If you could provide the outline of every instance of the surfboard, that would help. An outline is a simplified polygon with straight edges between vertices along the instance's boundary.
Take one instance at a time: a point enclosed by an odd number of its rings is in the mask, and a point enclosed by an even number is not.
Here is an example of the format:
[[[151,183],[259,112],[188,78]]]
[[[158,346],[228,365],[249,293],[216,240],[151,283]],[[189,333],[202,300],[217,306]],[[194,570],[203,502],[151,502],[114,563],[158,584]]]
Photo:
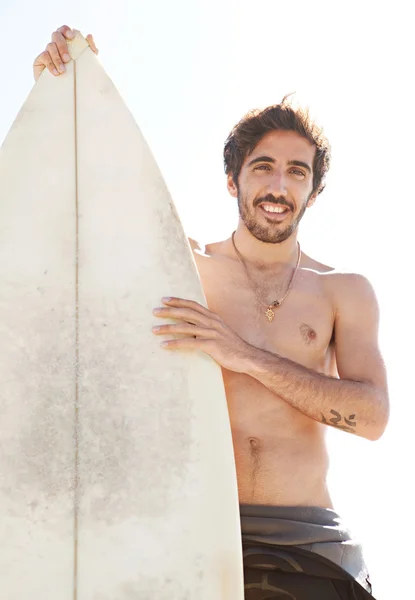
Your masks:
[[[0,540],[0,578],[3,597],[12,600],[237,600],[243,599],[241,544],[236,479],[230,427],[222,379],[218,365],[203,353],[164,350],[150,328],[158,321],[151,313],[165,295],[173,295],[205,302],[196,267],[178,216],[159,169],[137,125],[118,92],[81,34],[70,44],[72,59],[65,74],[57,78],[44,71],[19,113],[0,151]]]

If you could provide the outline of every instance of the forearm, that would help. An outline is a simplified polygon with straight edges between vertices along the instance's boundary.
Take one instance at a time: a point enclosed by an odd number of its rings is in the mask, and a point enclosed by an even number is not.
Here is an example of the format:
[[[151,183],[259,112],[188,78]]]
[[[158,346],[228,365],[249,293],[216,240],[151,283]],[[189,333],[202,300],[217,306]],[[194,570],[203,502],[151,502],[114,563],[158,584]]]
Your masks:
[[[356,311],[350,316],[351,326],[347,320],[347,327],[339,321],[336,345],[336,357],[340,375],[348,373],[362,380],[345,379],[339,379],[326,376],[280,356],[252,346],[235,333],[219,316],[194,301],[177,298],[163,298],[164,308],[158,308],[153,311],[156,316],[179,320],[178,324],[167,324],[152,328],[155,335],[181,334],[186,337],[164,341],[163,346],[172,349],[197,349],[209,354],[222,368],[238,373],[245,373],[256,379],[297,410],[316,421],[348,431],[371,440],[379,439],[387,424],[389,407],[386,376],[374,337],[376,328],[373,324],[363,343],[355,344],[354,337],[350,338],[350,329],[354,323]],[[371,312],[366,310],[366,319],[370,319]]]
[[[245,372],[256,379],[289,404],[304,414],[317,421],[372,440],[378,439],[382,434],[386,425],[388,416],[387,401],[383,393],[370,383],[340,379],[324,375],[277,355],[252,347],[252,352],[248,360]]]

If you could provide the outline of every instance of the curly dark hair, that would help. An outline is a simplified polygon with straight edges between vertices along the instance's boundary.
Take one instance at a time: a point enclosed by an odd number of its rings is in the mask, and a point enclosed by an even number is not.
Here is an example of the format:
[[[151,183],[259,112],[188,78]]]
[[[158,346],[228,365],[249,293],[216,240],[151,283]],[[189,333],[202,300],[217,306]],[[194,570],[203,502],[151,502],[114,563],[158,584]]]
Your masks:
[[[329,143],[322,130],[311,118],[308,110],[304,108],[294,108],[288,100],[289,94],[283,98],[280,104],[270,106],[262,110],[258,109],[248,112],[236,126],[231,131],[225,143],[224,152],[224,158],[225,174],[231,174],[236,187],[238,183],[238,179],[242,165],[246,157],[251,154],[259,142],[267,133],[277,130],[295,131],[315,145],[316,152],[313,164],[313,193],[321,194],[325,186],[324,179],[330,165],[331,157],[331,151]]]

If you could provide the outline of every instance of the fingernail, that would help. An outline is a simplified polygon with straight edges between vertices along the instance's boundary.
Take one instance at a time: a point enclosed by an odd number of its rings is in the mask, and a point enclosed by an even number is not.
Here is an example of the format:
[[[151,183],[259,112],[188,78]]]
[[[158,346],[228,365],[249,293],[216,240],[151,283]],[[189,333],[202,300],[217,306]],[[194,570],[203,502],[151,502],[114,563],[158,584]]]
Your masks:
[[[164,302],[169,302],[173,299],[170,297],[163,297],[162,300]]]
[[[153,328],[152,326],[152,331],[155,332],[159,331],[160,329],[160,327],[158,326],[154,326]]]
[[[68,62],[70,61],[70,57],[69,54],[65,53],[63,56],[63,58],[64,62]]]
[[[59,64],[59,70],[62,74],[65,70],[65,67],[62,63],[60,66]]]
[[[59,73],[56,68],[54,69],[53,70],[53,74],[55,75],[59,75]]]
[[[161,310],[162,309],[158,307],[153,309],[153,314],[156,314],[160,312]]]
[[[69,30],[68,32],[67,30],[66,37],[71,39],[75,36],[74,35],[73,31]]]

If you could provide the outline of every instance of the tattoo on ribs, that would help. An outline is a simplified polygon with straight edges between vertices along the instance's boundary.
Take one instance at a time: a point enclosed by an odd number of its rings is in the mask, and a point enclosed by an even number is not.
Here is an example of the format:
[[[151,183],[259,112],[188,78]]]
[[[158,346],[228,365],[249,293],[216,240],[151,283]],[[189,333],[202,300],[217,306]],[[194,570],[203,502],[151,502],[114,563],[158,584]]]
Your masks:
[[[326,417],[321,413],[322,424],[331,425],[335,427],[343,430],[347,432],[354,433],[356,432],[355,427],[356,427],[355,414],[349,415],[348,419],[347,417],[342,417],[340,413],[332,409],[330,413],[335,416],[327,420]],[[342,423],[342,419],[344,419],[344,423]]]

